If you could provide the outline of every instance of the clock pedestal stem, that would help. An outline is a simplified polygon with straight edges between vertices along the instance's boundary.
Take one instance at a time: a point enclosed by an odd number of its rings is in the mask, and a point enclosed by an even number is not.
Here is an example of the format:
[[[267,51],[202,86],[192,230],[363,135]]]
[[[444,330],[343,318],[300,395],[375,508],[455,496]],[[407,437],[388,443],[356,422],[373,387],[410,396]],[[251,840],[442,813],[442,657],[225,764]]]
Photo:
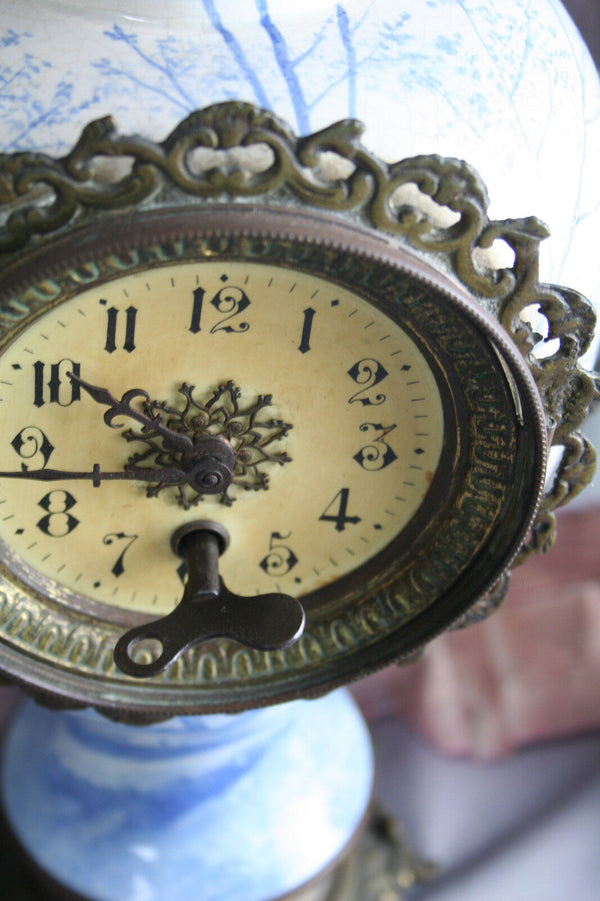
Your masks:
[[[369,733],[350,695],[343,689],[316,701],[300,701],[240,714],[177,718],[143,728],[113,722],[92,711],[48,711],[28,702],[16,713],[5,740],[2,789],[5,814],[12,832],[32,863],[53,884],[64,887],[63,896],[108,901],[164,901],[271,901],[299,891],[298,901],[324,901],[330,897],[353,901],[371,901],[364,897],[330,894],[348,880],[346,853],[367,819],[372,790],[372,754]]]

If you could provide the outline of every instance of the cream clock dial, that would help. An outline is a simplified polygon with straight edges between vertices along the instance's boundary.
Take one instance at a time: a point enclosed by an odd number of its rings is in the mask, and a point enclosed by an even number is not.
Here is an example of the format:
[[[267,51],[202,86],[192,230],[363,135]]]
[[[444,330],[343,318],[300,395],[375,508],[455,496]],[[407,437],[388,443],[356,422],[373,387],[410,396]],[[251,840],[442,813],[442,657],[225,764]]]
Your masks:
[[[250,262],[210,261],[176,263],[124,275],[83,290],[34,320],[1,354],[0,379],[5,441],[1,449],[0,470],[39,475],[64,472],[56,481],[5,478],[0,482],[1,527],[4,561],[16,567],[33,587],[54,592],[78,606],[94,603],[143,614],[165,614],[179,601],[182,585],[181,561],[173,555],[169,538],[184,523],[201,518],[216,521],[230,534],[230,548],[222,557],[221,572],[229,588],[242,595],[276,591],[306,596],[361,567],[398,536],[422,506],[439,465],[444,436],[444,413],[434,370],[411,333],[352,290],[302,270]],[[114,418],[115,429],[104,423],[105,411],[70,373],[119,397],[130,389],[142,389],[171,428],[184,435],[217,435],[229,441],[237,457],[232,483],[224,493],[202,496],[189,484],[161,483],[160,474],[170,462],[163,441],[123,414]],[[146,471],[144,481],[111,481],[107,474],[128,468]],[[95,465],[103,478],[94,486],[91,476]],[[144,398],[139,395],[131,405],[140,410]]]
[[[97,706],[139,711],[145,716],[242,708],[318,693],[415,651],[495,585],[523,541],[535,511],[545,468],[545,428],[535,386],[519,351],[472,297],[432,267],[373,232],[312,213],[227,205],[213,210],[160,211],[81,231],[80,240],[56,240],[34,252],[4,283],[3,309],[26,309],[29,313],[4,329],[0,351],[0,399],[5,437],[0,450],[0,544],[4,669],[16,675],[27,658],[26,681]],[[192,586],[220,578],[228,591],[203,611]],[[173,536],[194,532],[194,553],[175,554]],[[132,648],[129,636],[159,639],[160,649]],[[209,558],[211,575],[186,570],[188,561]],[[305,610],[305,630],[300,633],[297,598]],[[214,625],[226,611],[236,628]]]

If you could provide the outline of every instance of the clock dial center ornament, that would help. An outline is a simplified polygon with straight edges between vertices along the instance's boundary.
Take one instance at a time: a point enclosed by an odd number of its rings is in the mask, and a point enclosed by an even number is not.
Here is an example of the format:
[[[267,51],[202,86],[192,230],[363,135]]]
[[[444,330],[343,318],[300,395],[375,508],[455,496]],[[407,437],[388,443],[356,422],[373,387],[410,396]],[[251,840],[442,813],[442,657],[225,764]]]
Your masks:
[[[221,494],[220,501],[230,506],[233,500],[226,492],[232,480],[246,489],[267,489],[268,477],[260,468],[261,464],[275,462],[282,465],[291,459],[282,451],[270,453],[267,446],[285,437],[292,426],[279,420],[256,418],[261,410],[271,405],[271,396],[261,395],[254,404],[242,409],[239,403],[241,392],[232,381],[220,386],[204,404],[194,397],[194,387],[184,382],[179,390],[186,404],[179,408],[165,402],[151,401],[147,392],[137,389],[128,390],[118,402],[108,390],[87,383],[73,373],[68,373],[71,382],[82,387],[94,400],[111,408],[104,415],[104,422],[112,428],[122,428],[121,424],[114,422],[116,416],[129,416],[143,425],[141,433],[129,429],[122,433],[126,441],[145,443],[146,449],[131,456],[125,469],[151,480],[148,463],[153,461],[157,469],[156,484],[147,489],[147,497],[155,497],[166,487],[178,486],[178,504],[187,510],[208,494]],[[131,402],[136,398],[143,398],[143,410],[136,409]],[[185,491],[185,485],[192,490],[191,496]]]
[[[300,140],[272,116],[242,104],[228,104],[195,114],[163,147],[128,139],[125,148],[135,161],[129,177],[101,187],[82,161],[123,151],[118,138],[90,128],[70,157],[48,163],[47,184],[60,195],[30,216],[9,210],[0,238],[7,249],[0,299],[0,399],[5,439],[0,445],[0,654],[3,669],[39,689],[103,709],[133,711],[148,716],[233,710],[315,695],[413,654],[445,628],[491,609],[501,598],[507,568],[550,534],[553,498],[543,500],[548,427],[566,452],[559,471],[561,498],[575,486],[575,429],[595,391],[572,357],[586,342],[568,329],[589,327],[588,308],[578,294],[538,283],[535,249],[544,228],[535,220],[488,222],[482,185],[466,164],[425,157],[388,166],[364,151],[352,122]],[[260,637],[242,646],[265,598],[272,624],[292,610],[289,629],[277,645]],[[534,307],[548,320],[548,352],[539,363],[531,350],[537,339],[523,312]],[[409,185],[453,211],[452,225],[442,225],[410,195],[395,195]],[[500,237],[515,251],[514,268],[497,269],[484,253]],[[213,148],[239,151],[234,168],[193,154],[210,136]],[[21,185],[46,178],[42,158],[16,160]],[[319,165],[322,153],[339,155],[349,166],[332,177]],[[202,643],[181,639],[183,616],[202,624]],[[237,627],[214,628],[220,608],[239,609]],[[267,144],[273,165],[256,169],[252,143]],[[582,442],[577,471],[590,478],[593,456]],[[134,650],[138,637],[159,639],[160,654]],[[117,670],[112,653],[118,648],[140,671]],[[190,533],[183,557],[172,551],[171,536]],[[218,537],[231,538],[222,554]]]

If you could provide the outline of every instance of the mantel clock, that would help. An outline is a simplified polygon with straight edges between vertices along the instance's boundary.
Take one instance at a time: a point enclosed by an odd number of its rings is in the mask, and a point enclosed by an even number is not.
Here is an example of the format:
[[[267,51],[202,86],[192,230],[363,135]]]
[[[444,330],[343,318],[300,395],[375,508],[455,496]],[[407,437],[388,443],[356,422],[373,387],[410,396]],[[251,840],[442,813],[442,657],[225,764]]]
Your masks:
[[[577,292],[538,282],[538,244],[547,234],[539,219],[489,221],[485,188],[473,170],[461,161],[426,155],[386,165],[362,146],[360,125],[350,119],[301,139],[273,115],[243,103],[224,103],[192,114],[161,144],[118,134],[110,119],[92,122],[69,155],[59,160],[25,152],[0,160],[5,217],[0,238],[3,266],[0,306],[0,398],[3,426],[0,448],[0,666],[7,675],[53,706],[92,706],[116,719],[152,722],[176,714],[233,712],[321,694],[391,663],[410,661],[441,631],[474,622],[495,609],[506,591],[509,568],[553,542],[555,510],[592,478],[593,452],[578,430],[596,393],[595,381],[578,363],[594,328],[591,308]]]

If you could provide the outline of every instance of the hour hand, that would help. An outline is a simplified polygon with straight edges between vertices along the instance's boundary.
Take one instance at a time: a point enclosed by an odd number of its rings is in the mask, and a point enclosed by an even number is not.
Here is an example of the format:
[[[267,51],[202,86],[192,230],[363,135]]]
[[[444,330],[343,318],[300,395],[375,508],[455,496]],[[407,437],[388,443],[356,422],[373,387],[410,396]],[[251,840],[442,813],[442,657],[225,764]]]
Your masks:
[[[90,384],[71,372],[67,374],[71,380],[85,390],[97,403],[106,405],[110,408],[104,415],[104,422],[112,428],[121,428],[122,424],[114,424],[113,420],[118,416],[123,415],[135,420],[142,425],[142,431],[147,432],[152,431],[161,435],[165,442],[173,448],[183,453],[193,450],[193,443],[190,438],[175,431],[164,425],[160,416],[149,416],[131,405],[134,398],[143,398],[144,402],[150,400],[148,393],[141,389],[134,388],[124,393],[120,401],[115,398],[106,388]]]

